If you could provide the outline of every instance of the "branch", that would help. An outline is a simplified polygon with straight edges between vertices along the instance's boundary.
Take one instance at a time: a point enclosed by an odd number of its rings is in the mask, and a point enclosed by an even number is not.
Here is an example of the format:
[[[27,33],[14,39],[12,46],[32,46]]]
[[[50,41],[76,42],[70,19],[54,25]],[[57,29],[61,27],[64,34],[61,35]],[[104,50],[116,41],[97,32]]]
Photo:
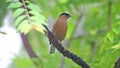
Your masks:
[[[0,34],[2,34],[6,35],[7,33],[0,31]]]
[[[44,25],[43,25],[46,29],[46,31],[45,32],[49,40],[53,45],[55,47],[56,47],[59,52],[63,54],[63,56],[64,56],[72,60],[77,64],[81,66],[83,68],[90,68],[90,67],[86,62],[76,55],[67,50],[63,47],[61,43],[59,43],[55,37],[49,29]]]
[[[114,67],[115,68],[119,68],[120,66],[120,58],[115,62]]]
[[[30,16],[34,16],[28,12],[32,9],[30,9],[26,6],[29,4],[24,1],[26,0],[18,0],[23,4],[22,8],[23,7],[25,11],[26,16],[27,14],[27,19],[30,21],[27,23],[31,24],[31,20]]]
[[[29,56],[35,65],[38,67],[40,64],[34,60],[35,59],[33,58],[38,59],[38,61],[40,61],[38,57],[33,50],[28,40],[27,36],[22,33],[20,34],[25,48]],[[43,68],[43,67],[44,66],[40,67]]]

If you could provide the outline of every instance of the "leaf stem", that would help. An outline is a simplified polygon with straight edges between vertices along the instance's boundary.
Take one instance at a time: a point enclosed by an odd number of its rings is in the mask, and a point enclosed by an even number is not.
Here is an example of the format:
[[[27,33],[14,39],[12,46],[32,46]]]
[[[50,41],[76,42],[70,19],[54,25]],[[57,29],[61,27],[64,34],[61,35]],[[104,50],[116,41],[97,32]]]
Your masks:
[[[27,11],[27,7],[25,1],[26,0],[21,0],[23,4],[23,6],[25,10],[27,17],[29,21],[28,23],[31,24],[31,20],[30,17],[28,9]]]

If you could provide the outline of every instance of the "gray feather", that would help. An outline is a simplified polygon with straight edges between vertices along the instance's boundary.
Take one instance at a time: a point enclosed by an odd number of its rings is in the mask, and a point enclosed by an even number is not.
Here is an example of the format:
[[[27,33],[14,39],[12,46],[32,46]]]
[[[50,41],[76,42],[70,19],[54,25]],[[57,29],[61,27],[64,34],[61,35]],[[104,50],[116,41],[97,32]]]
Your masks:
[[[50,54],[56,53],[55,52],[55,47],[52,45],[51,44],[50,50]]]

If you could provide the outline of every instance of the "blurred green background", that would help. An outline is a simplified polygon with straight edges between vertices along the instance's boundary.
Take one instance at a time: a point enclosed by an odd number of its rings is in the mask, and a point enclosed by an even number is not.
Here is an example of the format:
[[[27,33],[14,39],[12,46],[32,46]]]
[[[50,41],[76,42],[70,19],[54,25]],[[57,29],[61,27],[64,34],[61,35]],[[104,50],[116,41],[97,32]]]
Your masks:
[[[68,21],[68,30],[66,38],[63,42],[63,45],[69,50],[75,54],[79,56],[88,63],[91,67],[92,68],[113,68],[115,63],[120,56],[120,49],[112,49],[111,47],[119,43],[120,38],[119,35],[116,36],[113,42],[110,41],[105,39],[108,32],[112,30],[112,29],[120,19],[120,0],[29,0],[33,3],[39,6],[42,11],[42,14],[46,17],[49,29],[51,30],[52,28],[52,26],[58,17],[60,13],[67,12],[71,14],[72,16]],[[46,36],[36,31],[31,31],[31,32],[27,34],[29,41],[32,46],[32,47],[35,52],[39,57],[41,62],[39,62],[43,67],[44,68],[81,68],[71,60],[67,58],[64,58],[63,60],[63,56],[57,51],[54,55],[50,55],[49,52],[49,50],[50,46],[49,41]],[[23,47],[20,54],[18,55],[13,59],[12,58],[13,63],[8,67],[10,68],[36,68],[34,64],[33,64],[26,51]],[[2,0],[0,3],[0,26],[2,26],[4,17],[8,11],[7,8],[8,4],[3,1],[5,0]]]

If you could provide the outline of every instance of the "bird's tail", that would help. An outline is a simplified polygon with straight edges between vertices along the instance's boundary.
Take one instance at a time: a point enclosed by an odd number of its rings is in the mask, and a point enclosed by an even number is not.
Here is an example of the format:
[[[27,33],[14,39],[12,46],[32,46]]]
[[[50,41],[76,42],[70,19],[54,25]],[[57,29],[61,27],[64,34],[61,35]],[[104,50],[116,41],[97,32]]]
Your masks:
[[[50,50],[50,54],[56,53],[55,52],[55,47],[52,45],[51,44]]]

